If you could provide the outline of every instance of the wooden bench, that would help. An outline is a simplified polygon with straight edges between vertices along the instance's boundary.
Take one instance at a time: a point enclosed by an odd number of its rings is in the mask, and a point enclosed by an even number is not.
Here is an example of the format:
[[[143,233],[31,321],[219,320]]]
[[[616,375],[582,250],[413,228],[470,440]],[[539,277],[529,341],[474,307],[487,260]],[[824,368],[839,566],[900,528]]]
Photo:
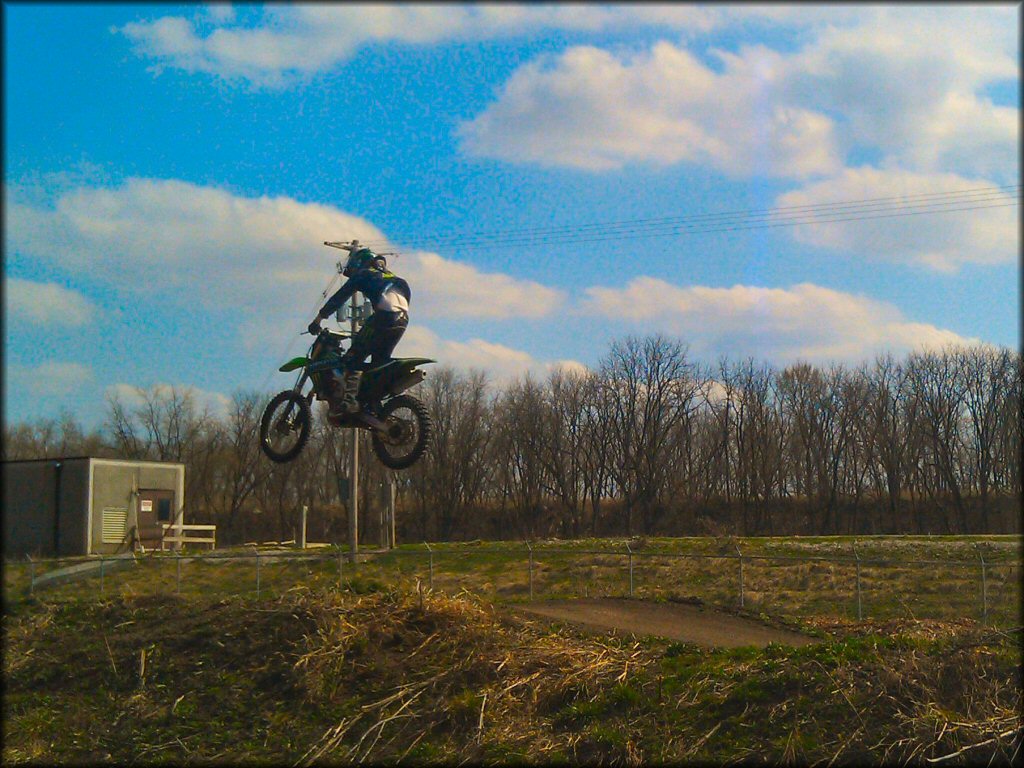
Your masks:
[[[166,550],[166,544],[205,543],[209,544],[211,549],[215,549],[215,537],[216,525],[167,524],[163,524],[163,535],[161,541],[161,550]],[[191,536],[185,534],[210,531],[210,536]],[[168,531],[173,529],[178,535],[168,535]]]

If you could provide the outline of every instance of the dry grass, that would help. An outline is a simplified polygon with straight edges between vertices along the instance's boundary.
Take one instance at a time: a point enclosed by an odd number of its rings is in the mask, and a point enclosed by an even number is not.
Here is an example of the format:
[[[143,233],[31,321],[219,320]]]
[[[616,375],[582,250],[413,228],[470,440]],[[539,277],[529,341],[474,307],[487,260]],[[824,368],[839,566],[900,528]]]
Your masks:
[[[5,616],[4,762],[266,762],[297,765],[361,762],[450,763],[557,762],[625,764],[656,762],[918,763],[972,747],[951,762],[1009,763],[1014,746],[1010,738],[990,740],[1016,727],[1021,706],[1020,631],[996,631],[965,619],[952,622],[894,619],[861,623],[828,617],[806,622],[824,641],[804,648],[710,650],[682,644],[591,634],[512,616],[472,594],[444,595],[418,585],[403,588],[355,580],[346,591],[293,588],[270,600],[121,596],[103,601],[26,604],[16,616]]]
[[[580,737],[552,732],[544,715],[567,705],[593,701],[608,687],[627,678],[630,664],[648,667],[654,658],[637,643],[610,638],[602,640],[540,629],[532,622],[506,618],[468,593],[452,598],[420,589],[411,592],[392,591],[364,596],[347,606],[342,598],[326,602],[313,598],[318,630],[297,662],[312,697],[335,697],[358,681],[372,679],[375,691],[387,694],[366,703],[324,733],[299,760],[302,765],[329,756],[343,761],[398,760],[407,756],[429,734],[433,734],[431,758],[479,761],[498,754],[571,756]]]

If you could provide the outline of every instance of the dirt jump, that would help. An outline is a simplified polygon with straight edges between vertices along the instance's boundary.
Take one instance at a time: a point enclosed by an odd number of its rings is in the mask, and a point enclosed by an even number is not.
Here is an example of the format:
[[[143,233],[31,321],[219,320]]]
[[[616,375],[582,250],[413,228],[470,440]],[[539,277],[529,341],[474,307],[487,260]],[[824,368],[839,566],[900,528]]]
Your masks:
[[[580,626],[589,629],[610,630],[637,635],[651,635],[712,647],[765,646],[772,642],[792,646],[801,646],[816,642],[813,638],[792,631],[772,627],[757,621],[690,604],[609,598],[586,598],[570,600],[544,601],[518,607],[519,611]]]

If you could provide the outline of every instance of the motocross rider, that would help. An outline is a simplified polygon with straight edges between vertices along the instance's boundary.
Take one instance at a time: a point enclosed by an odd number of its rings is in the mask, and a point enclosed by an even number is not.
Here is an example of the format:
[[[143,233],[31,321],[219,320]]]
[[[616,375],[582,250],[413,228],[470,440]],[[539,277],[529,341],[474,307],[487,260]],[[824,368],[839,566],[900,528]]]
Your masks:
[[[372,355],[370,364],[375,367],[387,361],[406,329],[411,291],[407,282],[387,269],[386,259],[366,247],[353,247],[342,274],[349,279],[329,298],[307,330],[317,336],[321,331],[321,323],[357,292],[361,292],[372,303],[373,313],[353,338],[348,350],[340,357],[340,380],[336,379],[335,393],[339,391],[342,397],[331,404],[330,415],[335,416],[360,411],[356,396],[366,357]]]

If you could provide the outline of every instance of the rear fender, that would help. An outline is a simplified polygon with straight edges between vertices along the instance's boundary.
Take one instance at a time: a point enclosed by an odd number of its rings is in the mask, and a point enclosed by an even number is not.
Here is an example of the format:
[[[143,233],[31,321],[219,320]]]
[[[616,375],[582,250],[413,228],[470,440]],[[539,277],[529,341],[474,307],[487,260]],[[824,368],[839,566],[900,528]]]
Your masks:
[[[424,379],[426,375],[426,371],[416,370],[416,365],[435,362],[434,360],[425,358],[396,358],[379,367],[365,372],[360,383],[360,398],[367,400],[380,400],[389,395],[396,395],[415,385]]]

